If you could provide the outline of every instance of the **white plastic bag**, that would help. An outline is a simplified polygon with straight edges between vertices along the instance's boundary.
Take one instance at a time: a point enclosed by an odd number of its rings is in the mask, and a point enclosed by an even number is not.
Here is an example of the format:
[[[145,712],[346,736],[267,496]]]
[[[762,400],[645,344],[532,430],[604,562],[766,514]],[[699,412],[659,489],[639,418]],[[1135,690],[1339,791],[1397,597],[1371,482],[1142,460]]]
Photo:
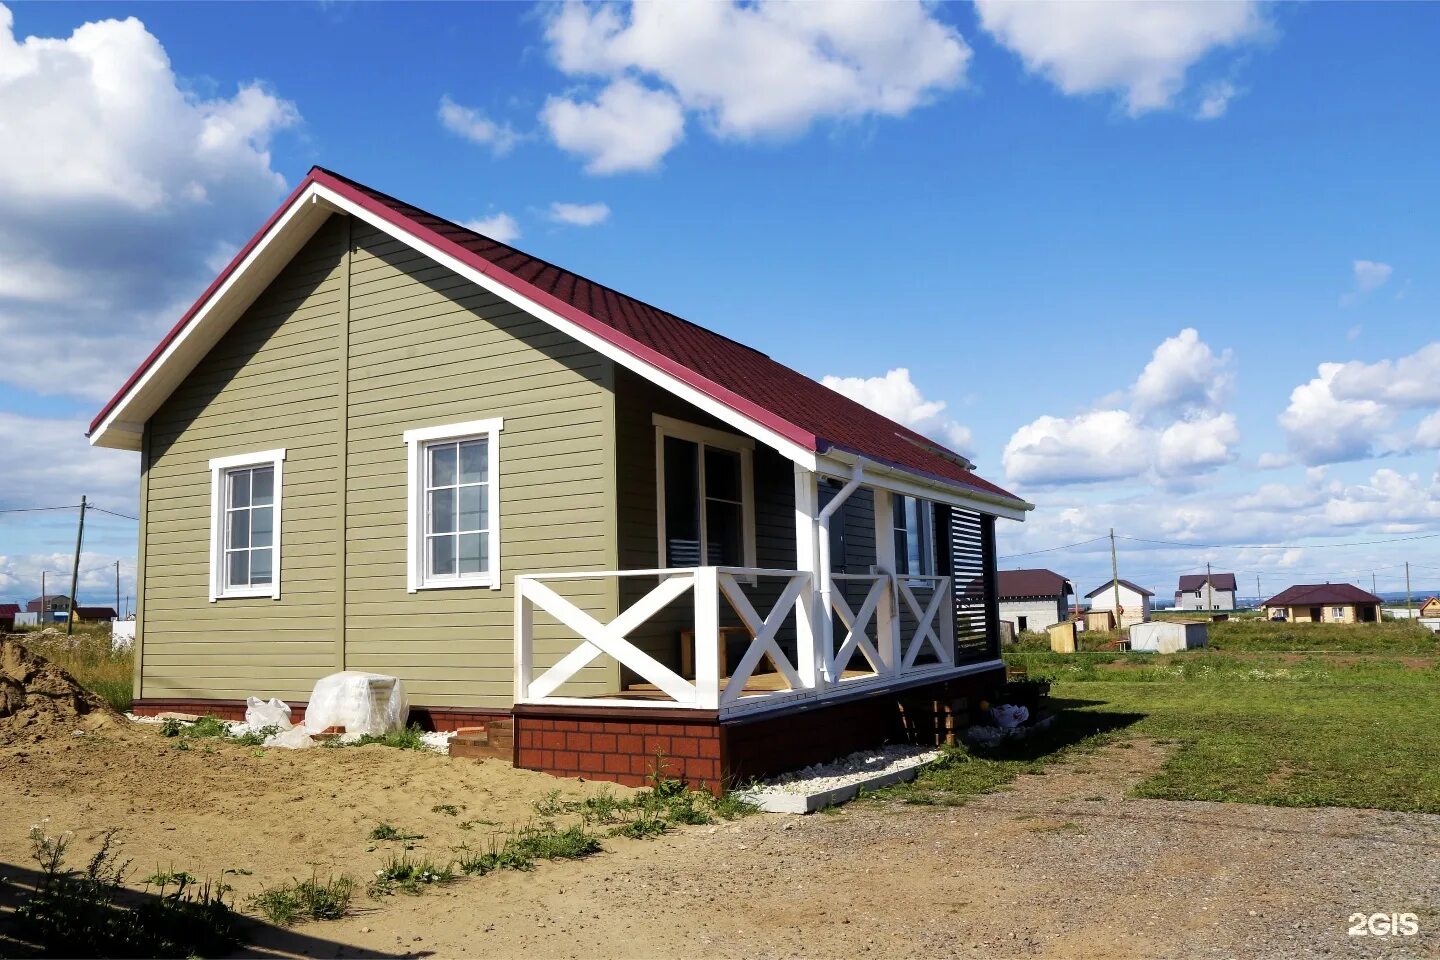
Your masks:
[[[1002,704],[992,708],[991,713],[998,726],[1004,729],[1013,729],[1024,723],[1029,717],[1028,708],[1016,705]]]
[[[304,726],[300,725],[283,730],[266,738],[261,746],[268,747],[290,749],[300,749],[312,747],[316,745],[309,732]]]
[[[355,671],[346,671],[321,678],[316,684],[307,705],[304,726],[310,733],[319,733],[331,727],[342,727],[347,735],[380,735],[404,729],[408,716],[408,701],[401,681],[394,677]]]
[[[280,699],[273,698],[268,701],[263,701],[257,697],[252,696],[247,698],[247,706],[245,714],[245,723],[250,730],[257,731],[265,727],[273,726],[287,731],[292,726],[290,718],[292,709]]]

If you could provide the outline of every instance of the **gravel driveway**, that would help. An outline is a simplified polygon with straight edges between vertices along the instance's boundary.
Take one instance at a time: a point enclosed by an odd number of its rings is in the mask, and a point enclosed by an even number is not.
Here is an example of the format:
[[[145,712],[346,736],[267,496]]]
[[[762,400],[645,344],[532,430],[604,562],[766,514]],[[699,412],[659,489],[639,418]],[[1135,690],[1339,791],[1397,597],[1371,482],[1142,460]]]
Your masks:
[[[339,923],[303,928],[329,944],[306,944],[311,953],[422,952],[441,956],[1026,957],[1308,957],[1435,956],[1440,950],[1440,817],[1337,809],[1285,809],[1243,805],[1125,799],[1124,791],[1164,762],[1163,747],[1134,740],[1017,781],[1011,789],[952,808],[866,804],[804,818],[760,815],[735,824],[697,828],[578,863],[545,865],[530,875],[496,875]],[[1347,917],[1354,913],[1409,912],[1420,914],[1421,933],[1410,937],[1349,937]]]

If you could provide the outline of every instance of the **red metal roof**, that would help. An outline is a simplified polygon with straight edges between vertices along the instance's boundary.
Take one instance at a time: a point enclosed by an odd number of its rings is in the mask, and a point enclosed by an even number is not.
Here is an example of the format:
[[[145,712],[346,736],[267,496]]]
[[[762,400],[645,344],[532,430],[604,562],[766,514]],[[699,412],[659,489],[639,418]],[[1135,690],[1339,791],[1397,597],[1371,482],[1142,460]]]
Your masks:
[[[318,183],[588,330],[643,361],[657,367],[800,446],[819,453],[833,447],[981,493],[1022,503],[1020,498],[970,471],[940,444],[849,399],[752,348],[332,172],[315,167],[286,204],[291,203],[312,182]],[[277,212],[92,422],[95,429],[279,216]]]
[[[998,594],[1000,599],[1039,598],[1056,598],[1063,597],[1073,592],[1073,588],[1068,580],[1059,574],[1044,568],[1006,570],[998,571]]]
[[[21,608],[19,604],[9,603],[0,603],[0,617],[11,616],[21,612]]]
[[[1126,587],[1139,594],[1146,597],[1153,597],[1154,593],[1127,580],[1122,578],[1118,580],[1119,585]],[[1108,590],[1112,590],[1116,581],[1112,579],[1108,581],[1085,595],[1087,599],[1094,598]]]
[[[1379,597],[1356,586],[1347,583],[1300,585],[1291,586],[1263,603],[1265,607],[1286,606],[1313,606],[1363,604],[1378,604],[1383,603]]]

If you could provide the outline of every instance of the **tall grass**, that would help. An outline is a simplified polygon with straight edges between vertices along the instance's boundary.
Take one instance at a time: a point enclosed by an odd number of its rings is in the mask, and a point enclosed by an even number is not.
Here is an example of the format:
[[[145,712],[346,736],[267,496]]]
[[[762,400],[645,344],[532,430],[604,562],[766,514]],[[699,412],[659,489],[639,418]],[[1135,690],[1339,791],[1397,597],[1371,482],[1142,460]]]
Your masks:
[[[128,711],[132,706],[134,660],[133,649],[111,650],[109,624],[79,624],[72,637],[64,634],[63,627],[28,632],[19,636],[20,642],[34,653],[51,661],[75,678],[81,685],[105,699],[113,708],[121,712]]]

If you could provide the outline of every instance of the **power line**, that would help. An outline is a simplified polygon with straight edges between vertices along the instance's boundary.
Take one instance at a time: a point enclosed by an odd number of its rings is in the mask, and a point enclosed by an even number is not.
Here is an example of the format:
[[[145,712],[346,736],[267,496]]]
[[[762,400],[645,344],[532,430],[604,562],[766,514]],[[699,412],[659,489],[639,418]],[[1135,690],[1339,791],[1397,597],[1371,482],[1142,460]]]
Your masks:
[[[1388,544],[1440,538],[1440,533],[1416,536],[1357,542],[1308,544],[1294,543],[1247,544],[1243,543],[1219,544],[1208,544],[1150,539],[1117,535],[1119,539],[1140,543],[1186,548],[1217,549],[1306,549],[1352,547]]]
[[[0,508],[0,513],[19,513],[53,511],[70,510],[75,510],[79,508],[78,504],[61,506],[32,507],[22,508]]]
[[[1108,539],[1108,535],[1074,543],[1037,550],[998,557],[997,560],[1006,560],[1065,550],[1094,543]]]
[[[88,509],[115,517],[135,522],[138,522],[138,518],[124,514],[98,507],[91,504]]]

